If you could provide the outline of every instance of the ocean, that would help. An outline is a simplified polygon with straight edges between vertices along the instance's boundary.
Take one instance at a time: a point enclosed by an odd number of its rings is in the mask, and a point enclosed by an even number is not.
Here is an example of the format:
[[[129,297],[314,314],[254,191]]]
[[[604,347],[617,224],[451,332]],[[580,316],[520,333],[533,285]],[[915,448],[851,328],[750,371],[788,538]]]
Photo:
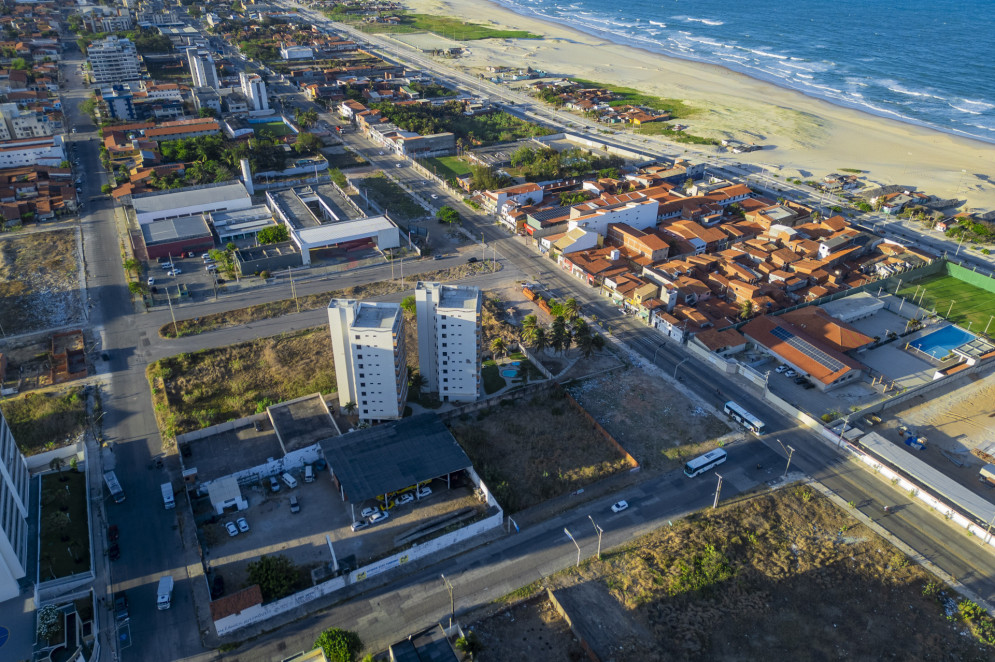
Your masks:
[[[716,64],[836,104],[989,142],[995,142],[995,6],[990,0],[790,0],[629,0],[623,7],[600,0],[499,0],[500,4],[516,12],[550,20],[614,41],[680,58]]]

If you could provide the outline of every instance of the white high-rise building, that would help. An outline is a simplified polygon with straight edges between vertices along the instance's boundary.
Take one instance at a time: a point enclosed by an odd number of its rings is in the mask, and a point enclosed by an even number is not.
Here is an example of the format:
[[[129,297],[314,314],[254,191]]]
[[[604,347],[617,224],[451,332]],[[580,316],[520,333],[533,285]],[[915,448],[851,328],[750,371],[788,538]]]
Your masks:
[[[125,81],[142,79],[137,51],[135,45],[129,39],[110,36],[103,40],[92,43],[87,49],[87,54],[92,70],[93,80],[97,83],[117,83]]]
[[[1,412],[0,415],[0,603],[15,597],[21,592],[17,581],[26,576],[28,557],[28,532],[29,476],[25,461]]]
[[[436,282],[418,282],[415,292],[417,317],[420,373],[425,380],[425,390],[438,393],[442,401],[468,402],[478,400],[480,389],[481,348],[480,319],[482,300],[480,290],[473,287],[444,285]]]
[[[408,379],[404,338],[404,319],[399,303],[361,302],[349,299],[332,299],[328,307],[329,323],[340,406],[344,408],[350,402],[356,404],[356,411],[361,420],[401,419],[405,407]]]
[[[188,63],[193,82],[193,88],[199,88],[208,87],[217,90],[220,88],[216,67],[212,55],[208,52],[201,49],[191,48],[187,50]]]
[[[244,72],[240,72],[239,76],[242,93],[249,102],[252,110],[269,110],[269,105],[265,84],[261,77],[257,74],[252,74]]]

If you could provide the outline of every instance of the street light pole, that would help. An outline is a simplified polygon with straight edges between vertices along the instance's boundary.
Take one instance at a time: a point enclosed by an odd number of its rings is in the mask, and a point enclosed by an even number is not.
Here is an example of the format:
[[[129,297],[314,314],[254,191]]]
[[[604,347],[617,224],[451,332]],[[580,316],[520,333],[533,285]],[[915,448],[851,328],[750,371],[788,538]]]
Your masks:
[[[684,362],[688,361],[692,357],[687,357],[681,361],[675,366],[674,375],[674,379],[678,378],[677,377],[677,373],[678,369]]]
[[[782,477],[786,477],[787,474],[790,467],[791,462],[795,449],[789,445],[787,448],[789,452],[788,458],[786,466],[784,473]]]
[[[579,545],[569,530],[565,526],[563,530],[567,536],[574,544],[577,549],[577,558],[576,567],[579,567],[580,563],[581,555],[581,551]]]
[[[451,611],[449,627],[452,628],[454,619],[454,588],[447,578],[442,573],[440,575],[446,586],[449,592],[451,604]]]
[[[713,509],[717,508],[719,502],[722,485],[723,478],[720,474],[716,473],[718,480],[713,503]]]
[[[598,536],[598,544],[597,557],[600,561],[601,557],[601,548],[603,529],[598,525],[596,523],[591,515],[588,516],[594,527]]]
[[[666,343],[661,343],[656,349],[653,356],[652,362],[655,364],[657,354],[660,350],[666,346]]]

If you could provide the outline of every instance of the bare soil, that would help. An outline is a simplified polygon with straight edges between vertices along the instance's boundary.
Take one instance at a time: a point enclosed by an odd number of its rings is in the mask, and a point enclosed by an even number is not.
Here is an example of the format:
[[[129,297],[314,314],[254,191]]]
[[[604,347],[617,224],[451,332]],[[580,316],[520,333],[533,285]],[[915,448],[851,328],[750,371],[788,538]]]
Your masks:
[[[160,429],[165,436],[172,437],[182,433],[250,415],[272,404],[317,392],[324,394],[334,392],[336,388],[331,342],[325,326],[309,329],[207,350],[164,358],[149,365],[146,372],[151,386],[153,403]]]
[[[626,650],[612,659],[644,662],[682,660],[990,660],[995,651],[975,638],[981,631],[993,632],[991,617],[970,613],[970,604],[958,604],[940,589],[938,581],[848,514],[803,486],[793,486],[772,494],[748,498],[715,511],[704,511],[617,549],[551,578],[551,588],[592,585],[601,593],[603,607],[569,615],[579,629],[602,627],[601,614],[622,607],[644,637],[616,642]],[[538,656],[527,654],[526,645],[538,639],[502,625],[503,613],[472,626],[488,641],[480,660],[517,659],[573,660],[572,644],[562,636],[548,639],[553,648]],[[525,623],[543,622],[542,601],[526,603],[514,615]]]
[[[472,414],[466,414],[450,422],[450,429],[470,458],[475,468],[506,510],[514,512],[543,501],[578,489],[629,467],[621,455],[567,400],[560,391],[503,398],[494,407]]]
[[[587,659],[584,650],[566,622],[547,598],[539,597],[520,603],[471,626],[483,649],[477,657],[481,662],[499,662],[503,660],[544,660],[550,662],[564,661],[577,662]]]
[[[0,238],[0,322],[6,335],[12,335],[43,329],[61,327],[81,322],[84,318],[80,292],[76,230],[56,230],[47,232],[33,232]]]
[[[571,386],[569,390],[578,401],[645,469],[663,470],[680,465],[687,456],[699,454],[717,438],[729,432],[727,425],[663,380],[637,369],[630,368],[590,379]]]

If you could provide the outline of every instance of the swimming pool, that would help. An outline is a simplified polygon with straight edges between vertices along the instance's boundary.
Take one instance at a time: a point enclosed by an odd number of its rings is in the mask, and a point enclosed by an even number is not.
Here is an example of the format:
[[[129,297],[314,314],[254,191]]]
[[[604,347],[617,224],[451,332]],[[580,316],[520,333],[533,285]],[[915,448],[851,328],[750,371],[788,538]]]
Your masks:
[[[950,354],[951,350],[975,339],[975,335],[953,325],[950,325],[912,341],[909,345],[935,358],[940,359]]]
[[[512,369],[503,369],[500,374],[504,377],[514,377],[518,375],[518,370]]]

